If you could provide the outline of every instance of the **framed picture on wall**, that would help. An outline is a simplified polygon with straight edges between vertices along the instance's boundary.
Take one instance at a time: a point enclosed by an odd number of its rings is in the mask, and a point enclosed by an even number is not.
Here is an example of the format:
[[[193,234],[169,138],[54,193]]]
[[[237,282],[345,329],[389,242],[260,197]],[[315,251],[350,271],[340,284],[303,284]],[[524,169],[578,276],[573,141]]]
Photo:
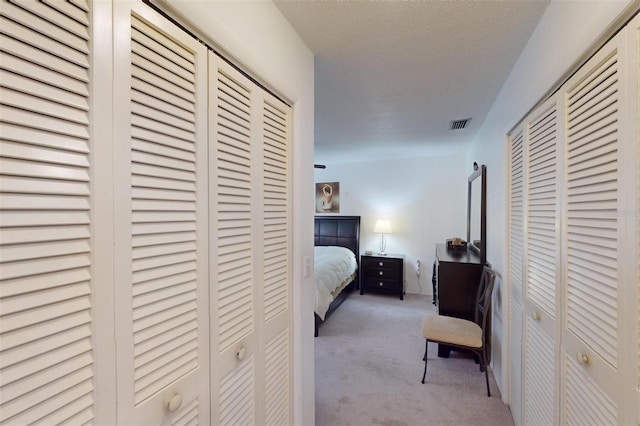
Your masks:
[[[321,183],[316,183],[316,202],[315,213],[340,213],[339,203],[340,199],[339,194],[339,182],[325,182]]]

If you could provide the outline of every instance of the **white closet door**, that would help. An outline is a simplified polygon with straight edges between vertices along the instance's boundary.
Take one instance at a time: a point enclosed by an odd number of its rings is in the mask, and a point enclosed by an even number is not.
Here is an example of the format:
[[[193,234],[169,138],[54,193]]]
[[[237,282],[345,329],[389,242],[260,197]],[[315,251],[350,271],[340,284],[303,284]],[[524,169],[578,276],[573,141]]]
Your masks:
[[[633,350],[635,354],[632,364],[636,371],[634,382],[635,393],[629,402],[630,406],[635,407],[633,415],[636,423],[640,425],[640,146],[640,89],[640,15],[638,15],[627,25],[626,34],[627,48],[626,53],[629,59],[627,63],[630,70],[628,92],[630,96],[628,119],[629,127],[629,136],[632,141],[635,135],[635,153],[630,153],[629,158],[636,157],[636,171],[630,175],[631,182],[635,181],[635,185],[631,184],[627,187],[635,187],[636,193],[634,198],[635,206],[628,207],[632,214],[626,215],[629,228],[635,230],[635,241],[629,245],[628,252],[637,254],[632,262],[635,270],[630,271],[631,276],[636,276],[636,294],[634,300],[636,304],[635,311],[636,318],[635,343]]]
[[[559,307],[557,302],[560,298],[558,271],[560,267],[559,226],[559,160],[560,150],[558,146],[560,127],[558,97],[555,97],[536,110],[527,121],[527,134],[526,224],[525,285],[526,303],[524,320],[525,324],[524,355],[524,400],[525,424],[539,425],[559,423],[559,378]]]
[[[118,421],[122,424],[209,424],[208,349],[208,258],[207,179],[206,48],[175,26],[140,2],[115,1],[114,5],[115,31],[114,61],[115,65],[116,181],[115,219],[116,229],[116,325],[118,364]]]
[[[252,424],[256,423],[255,364],[257,345],[254,279],[256,264],[252,250],[257,241],[258,225],[254,210],[258,205],[254,189],[257,170],[253,167],[254,149],[252,142],[252,135],[257,114],[252,95],[254,88],[249,80],[213,54],[209,53],[210,132],[209,143],[210,194],[211,302],[211,365],[212,423],[217,424]]]
[[[510,359],[509,402],[516,425],[522,423],[522,411],[523,393],[522,389],[523,377],[523,278],[524,245],[523,241],[524,231],[524,154],[524,135],[522,127],[509,138],[510,142],[509,217],[509,270],[508,283],[510,291]]]
[[[565,86],[564,94],[566,102],[565,195],[565,221],[563,242],[566,252],[566,263],[563,271],[566,288],[566,302],[562,337],[564,348],[562,363],[564,370],[562,387],[565,404],[563,422],[571,424],[618,424],[624,421],[620,414],[625,379],[622,373],[625,326],[623,305],[629,289],[624,289],[625,278],[622,273],[624,262],[624,220],[619,213],[624,211],[623,197],[624,189],[620,177],[624,138],[620,111],[625,109],[625,84],[620,62],[620,49],[622,37],[618,35],[596,54]]]
[[[291,396],[290,231],[290,204],[289,145],[290,111],[288,107],[270,96],[247,78],[211,52],[209,69],[210,87],[210,210],[212,287],[211,302],[212,338],[211,342],[212,400],[212,423],[217,424],[289,424],[291,420]]]
[[[291,324],[291,213],[290,197],[291,191],[290,148],[291,108],[269,94],[263,93],[261,117],[262,159],[263,180],[262,187],[262,219],[263,226],[262,247],[262,270],[257,281],[262,290],[262,297],[264,305],[262,338],[264,347],[264,383],[261,392],[265,397],[263,424],[275,426],[290,424],[292,419]]]
[[[90,122],[90,6],[84,1],[65,2],[1,1],[0,7],[0,325],[0,423],[21,425],[35,422],[67,424],[91,423],[94,416],[92,326],[92,202]]]

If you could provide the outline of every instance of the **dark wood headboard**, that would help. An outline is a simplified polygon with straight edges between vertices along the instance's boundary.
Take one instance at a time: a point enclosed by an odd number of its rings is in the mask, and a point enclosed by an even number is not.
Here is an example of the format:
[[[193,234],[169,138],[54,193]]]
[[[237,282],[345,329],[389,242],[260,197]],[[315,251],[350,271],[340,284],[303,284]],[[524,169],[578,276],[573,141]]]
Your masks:
[[[329,245],[346,247],[353,251],[358,260],[360,255],[359,248],[360,216],[315,216],[314,244],[317,246],[325,246]]]

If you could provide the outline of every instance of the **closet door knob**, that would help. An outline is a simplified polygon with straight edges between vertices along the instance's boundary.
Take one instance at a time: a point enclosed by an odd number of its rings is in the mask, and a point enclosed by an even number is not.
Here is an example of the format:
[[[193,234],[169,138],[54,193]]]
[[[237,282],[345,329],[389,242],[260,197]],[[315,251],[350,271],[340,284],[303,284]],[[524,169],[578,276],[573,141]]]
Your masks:
[[[536,321],[540,321],[541,319],[541,314],[537,311],[533,313],[533,317]]]
[[[182,403],[182,398],[181,394],[177,393],[173,393],[167,400],[166,404],[167,408],[170,412],[174,412],[179,409]]]
[[[578,352],[576,355],[576,356],[578,363],[585,365],[588,364],[590,360],[588,355]]]
[[[241,346],[236,352],[236,358],[241,361],[242,360],[243,360],[246,354],[246,351],[244,346]]]

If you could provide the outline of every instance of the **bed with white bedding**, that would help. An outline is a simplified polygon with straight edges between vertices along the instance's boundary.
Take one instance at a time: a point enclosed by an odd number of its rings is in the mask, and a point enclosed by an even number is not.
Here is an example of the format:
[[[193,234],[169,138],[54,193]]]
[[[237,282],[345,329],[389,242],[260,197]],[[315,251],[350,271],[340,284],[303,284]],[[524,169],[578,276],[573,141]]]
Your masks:
[[[360,216],[315,216],[315,281],[316,285],[315,328],[315,335],[318,336],[318,327],[345,299],[353,289],[358,287],[358,268]]]
[[[340,292],[350,283],[355,279],[357,271],[357,264],[355,254],[348,248],[336,246],[315,246],[314,251],[315,279],[315,312],[323,321],[331,303]]]

